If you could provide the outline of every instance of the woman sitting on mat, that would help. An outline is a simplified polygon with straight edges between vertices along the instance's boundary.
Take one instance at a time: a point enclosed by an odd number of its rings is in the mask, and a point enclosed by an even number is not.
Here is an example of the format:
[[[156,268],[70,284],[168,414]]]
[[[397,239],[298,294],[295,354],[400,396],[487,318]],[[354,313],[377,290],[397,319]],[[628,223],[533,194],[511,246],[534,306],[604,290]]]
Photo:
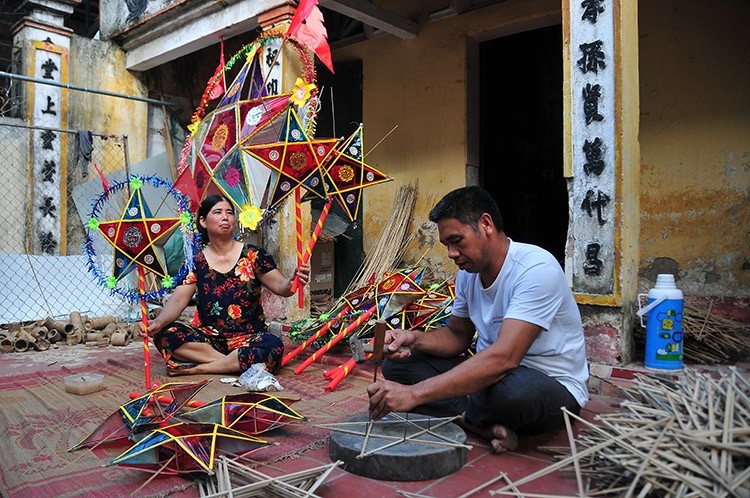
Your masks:
[[[195,268],[175,290],[156,319],[150,323],[146,332],[166,360],[168,375],[242,373],[254,364],[263,363],[271,374],[278,372],[283,352],[283,344],[280,338],[268,332],[260,299],[262,284],[277,295],[288,297],[292,295],[292,278],[287,278],[278,270],[273,258],[260,247],[235,241],[236,217],[233,206],[224,196],[215,195],[205,198],[198,211],[198,225],[205,247],[195,258]],[[187,306],[197,290],[196,303],[198,323],[191,326],[175,321]],[[304,286],[309,280],[310,268],[307,263],[296,268],[295,275]]]

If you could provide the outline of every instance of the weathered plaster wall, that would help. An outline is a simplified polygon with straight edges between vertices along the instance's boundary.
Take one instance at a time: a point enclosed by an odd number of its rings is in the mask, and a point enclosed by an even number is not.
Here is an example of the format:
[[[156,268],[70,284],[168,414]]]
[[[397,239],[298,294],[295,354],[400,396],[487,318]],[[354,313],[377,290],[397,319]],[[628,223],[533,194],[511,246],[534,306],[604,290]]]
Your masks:
[[[386,35],[334,51],[334,65],[337,60],[362,59],[364,75],[364,148],[366,152],[394,127],[399,127],[367,156],[367,162],[394,178],[394,182],[379,185],[365,191],[363,207],[366,253],[377,242],[391,212],[393,198],[401,186],[418,182],[419,194],[413,218],[413,230],[426,220],[430,208],[448,191],[466,184],[467,35],[489,30],[497,30],[537,18],[560,16],[560,3],[556,0],[510,0],[499,5],[462,15],[430,21],[414,16],[412,12],[433,12],[447,6],[428,1],[414,2],[394,2],[383,6],[418,22],[420,29],[418,37],[406,41]],[[414,242],[405,256],[416,260],[425,252]],[[449,268],[453,265],[445,256],[445,251],[438,244],[434,252]],[[509,68],[497,68],[501,73]]]
[[[640,273],[643,288],[647,288],[659,272],[677,272],[678,286],[688,295],[734,297],[736,304],[746,303],[750,295],[750,94],[750,47],[747,32],[750,21],[750,4],[744,0],[722,0],[718,3],[684,2],[676,0],[664,0],[657,2],[640,2],[639,22],[640,26],[641,166],[641,256]]]
[[[5,221],[0,224],[3,228],[3,235],[0,239],[0,253],[22,254],[25,250],[25,224],[18,221],[27,219],[29,206],[27,189],[19,189],[18,186],[28,185],[28,147],[24,147],[18,138],[22,129],[14,126],[24,126],[26,121],[16,118],[0,117],[0,143],[5,144],[3,152],[3,180],[0,184],[0,208],[4,214]],[[6,144],[17,144],[17,146],[10,146]]]
[[[70,109],[68,127],[72,129],[83,129],[102,134],[126,135],[130,163],[136,163],[147,158],[148,104],[138,101],[91,93],[71,91],[69,95]],[[74,36],[71,40],[70,63],[70,83],[77,86],[134,96],[147,97],[147,89],[140,81],[137,74],[126,71],[124,62],[125,54],[116,44]],[[125,167],[122,163],[113,162],[99,165],[106,171],[111,171]]]
[[[146,2],[132,2],[130,6],[127,2],[122,2],[114,0],[101,0],[101,6],[102,18],[100,22],[100,26],[102,37],[106,39],[116,36],[125,30],[166,11],[182,6],[186,4],[186,0],[154,0]]]

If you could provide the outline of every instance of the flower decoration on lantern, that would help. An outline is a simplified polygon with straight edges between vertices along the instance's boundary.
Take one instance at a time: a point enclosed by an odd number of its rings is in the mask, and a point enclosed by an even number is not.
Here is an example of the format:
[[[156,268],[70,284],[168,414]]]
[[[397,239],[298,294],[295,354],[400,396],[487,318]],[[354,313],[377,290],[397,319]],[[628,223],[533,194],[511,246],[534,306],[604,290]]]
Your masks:
[[[253,205],[244,205],[242,210],[239,215],[239,221],[241,226],[250,230],[255,231],[257,228],[258,223],[262,220],[263,210]]]
[[[295,82],[295,86],[290,99],[291,102],[299,107],[304,106],[311,96],[316,87],[315,83],[306,83],[301,77],[297,77]]]

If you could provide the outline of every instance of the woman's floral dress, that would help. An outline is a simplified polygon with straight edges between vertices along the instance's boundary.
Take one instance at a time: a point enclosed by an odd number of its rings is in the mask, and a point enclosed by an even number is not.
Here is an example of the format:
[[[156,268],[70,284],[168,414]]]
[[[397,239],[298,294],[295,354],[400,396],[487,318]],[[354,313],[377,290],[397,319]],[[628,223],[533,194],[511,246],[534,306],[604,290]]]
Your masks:
[[[267,332],[261,301],[261,283],[256,276],[277,268],[273,258],[260,247],[246,243],[239,259],[230,272],[222,273],[211,268],[202,251],[195,257],[195,270],[186,277],[185,284],[197,283],[196,316],[191,326],[176,321],[165,327],[154,336],[154,343],[166,361],[169,369],[178,368],[187,364],[171,358],[174,351],[187,342],[197,342],[210,343],[214,349],[224,354],[237,349],[241,372],[249,369],[252,364],[264,363],[269,372],[274,373],[278,371],[283,353],[283,344],[280,338]]]

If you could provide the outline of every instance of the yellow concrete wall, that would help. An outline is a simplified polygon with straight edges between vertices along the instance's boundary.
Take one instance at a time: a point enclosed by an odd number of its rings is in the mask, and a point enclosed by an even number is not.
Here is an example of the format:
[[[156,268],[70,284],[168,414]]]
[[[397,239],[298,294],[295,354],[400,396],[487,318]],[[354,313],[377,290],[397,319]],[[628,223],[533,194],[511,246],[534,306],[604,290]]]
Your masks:
[[[559,0],[510,0],[499,5],[462,15],[429,21],[424,13],[422,18],[413,18],[410,12],[431,12],[447,6],[428,1],[383,3],[384,7],[400,13],[418,22],[420,27],[419,36],[408,40],[401,40],[391,35],[385,35],[334,51],[334,67],[337,60],[362,59],[364,75],[364,149],[366,153],[394,127],[399,127],[366,157],[367,162],[392,177],[395,181],[366,189],[363,203],[365,252],[369,251],[378,240],[391,211],[392,201],[401,186],[418,181],[419,195],[414,215],[414,228],[427,219],[428,211],[443,194],[466,183],[466,91],[467,36],[487,30],[500,29],[535,18],[560,16]],[[411,246],[406,258],[418,259],[424,250]],[[443,258],[446,252],[436,246],[436,253]],[[500,74],[506,69],[498,68]]]
[[[148,104],[142,102],[98,94],[75,91],[69,91],[69,121],[68,126],[72,129],[84,129],[103,134],[126,135],[129,155],[131,164],[146,159],[147,149],[148,117]],[[69,79],[69,83],[73,85],[116,93],[141,97],[147,97],[147,90],[135,74],[125,70],[125,53],[113,43],[94,40],[74,36],[71,40]],[[112,162],[101,165],[106,172],[122,168],[123,165]]]
[[[750,4],[745,0],[721,0],[717,2],[685,2],[677,0],[639,2],[640,57],[641,231],[641,277],[653,274],[663,268],[678,267],[679,286],[688,294],[745,297],[750,296],[750,129]]]

